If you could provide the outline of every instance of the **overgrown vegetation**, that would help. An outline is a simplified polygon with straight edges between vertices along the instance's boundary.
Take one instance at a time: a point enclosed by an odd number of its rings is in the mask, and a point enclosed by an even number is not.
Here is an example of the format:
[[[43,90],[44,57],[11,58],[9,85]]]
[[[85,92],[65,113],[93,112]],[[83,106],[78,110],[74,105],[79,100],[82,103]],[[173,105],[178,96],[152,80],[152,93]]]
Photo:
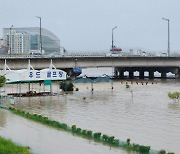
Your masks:
[[[56,128],[69,132],[82,137],[85,138],[99,142],[101,142],[112,147],[121,147],[128,150],[129,151],[135,151],[141,153],[149,153],[151,147],[137,144],[131,144],[129,139],[128,138],[126,142],[121,141],[113,136],[109,136],[101,133],[102,132],[98,132],[92,133],[94,132],[90,130],[82,129],[75,126],[77,125],[72,125],[71,127],[64,123],[56,122],[58,121],[51,120],[47,117],[45,117],[41,115],[35,114],[31,114],[27,112],[10,107],[8,108],[4,108],[11,111],[14,113],[24,117],[47,125]]]
[[[170,99],[179,100],[180,98],[180,92],[171,92],[173,93],[169,92],[168,95]]]
[[[73,88],[74,86],[72,82],[61,82],[60,86],[60,90],[61,89],[66,92],[67,91],[73,91]]]
[[[6,80],[5,76],[1,76],[0,74],[0,87],[3,87],[6,81]]]
[[[172,152],[168,152],[168,153],[163,149],[159,151],[158,154],[175,154]]]
[[[130,84],[129,86],[128,82],[126,82],[126,89],[130,88]]]
[[[20,145],[17,145],[10,140],[5,139],[1,137],[0,138],[0,153],[3,154],[31,154],[30,150],[29,152],[29,147],[25,147]]]

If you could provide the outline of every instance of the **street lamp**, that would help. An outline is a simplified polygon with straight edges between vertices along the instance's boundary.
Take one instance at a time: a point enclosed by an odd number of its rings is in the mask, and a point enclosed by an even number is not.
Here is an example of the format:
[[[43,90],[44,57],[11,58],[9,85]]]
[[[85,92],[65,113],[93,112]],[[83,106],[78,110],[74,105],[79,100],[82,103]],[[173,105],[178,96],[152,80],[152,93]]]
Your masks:
[[[42,55],[42,41],[41,28],[41,17],[37,16],[35,17],[39,18],[40,22],[40,51]]]
[[[165,18],[161,18],[164,20],[168,22],[168,47],[167,51],[168,53],[168,57],[170,57],[170,23],[169,25],[170,20]]]
[[[10,32],[9,37],[9,54],[11,54],[11,48],[12,44],[11,46],[12,42],[12,40],[11,42],[12,38],[11,32],[13,25],[11,25],[10,30],[9,34]]]
[[[118,28],[117,27],[116,25],[113,29],[112,27],[112,49],[111,49],[113,52],[114,46],[113,33],[114,29]]]

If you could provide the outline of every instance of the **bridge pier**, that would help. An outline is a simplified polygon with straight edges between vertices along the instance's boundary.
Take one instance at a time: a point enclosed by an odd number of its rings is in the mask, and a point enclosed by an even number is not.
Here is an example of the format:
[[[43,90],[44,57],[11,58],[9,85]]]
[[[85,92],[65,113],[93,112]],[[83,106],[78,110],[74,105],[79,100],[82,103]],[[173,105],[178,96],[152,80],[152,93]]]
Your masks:
[[[175,72],[175,77],[176,79],[180,79],[180,68],[177,72],[176,74]]]
[[[115,78],[118,78],[119,76],[119,71],[117,67],[115,67],[114,70],[114,74]]]
[[[134,78],[134,72],[133,71],[129,71],[129,78],[132,79]]]
[[[167,76],[166,72],[161,72],[161,78],[167,78]]]
[[[115,67],[114,70],[114,74],[113,74],[115,78],[119,78],[119,68]]]
[[[124,72],[125,71],[121,70],[120,71],[119,77],[122,79],[124,78]]]
[[[178,79],[180,79],[180,73],[176,73],[178,74],[175,74],[175,78]]]
[[[144,79],[144,71],[142,70],[140,71],[139,72],[139,77],[140,79]]]
[[[176,79],[180,79],[180,68],[177,68],[175,72],[173,73],[175,73],[175,77]]]
[[[154,72],[153,71],[149,71],[149,78],[152,79],[154,78]]]

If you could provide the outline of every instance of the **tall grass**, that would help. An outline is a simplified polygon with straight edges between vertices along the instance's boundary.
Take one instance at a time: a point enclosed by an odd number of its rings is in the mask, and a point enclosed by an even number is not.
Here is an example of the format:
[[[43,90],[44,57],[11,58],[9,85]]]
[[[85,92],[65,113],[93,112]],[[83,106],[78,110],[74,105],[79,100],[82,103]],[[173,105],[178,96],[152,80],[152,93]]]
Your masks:
[[[2,138],[1,136],[0,139],[0,154],[32,154],[29,150],[29,148],[27,147],[23,147],[25,146],[18,145],[12,142],[11,140]]]

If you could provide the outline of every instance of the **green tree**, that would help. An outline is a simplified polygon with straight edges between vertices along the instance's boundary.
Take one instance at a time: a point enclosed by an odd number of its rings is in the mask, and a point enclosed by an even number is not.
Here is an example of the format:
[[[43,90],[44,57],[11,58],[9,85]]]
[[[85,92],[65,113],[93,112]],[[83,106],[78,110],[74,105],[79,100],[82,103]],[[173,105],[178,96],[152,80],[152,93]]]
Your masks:
[[[3,87],[6,81],[6,80],[5,76],[0,76],[0,87]]]
[[[64,91],[73,91],[73,88],[74,86],[72,82],[61,82],[60,86],[60,90],[61,89]]]
[[[69,82],[68,86],[67,87],[67,91],[73,91],[73,88],[74,86],[72,82]]]

